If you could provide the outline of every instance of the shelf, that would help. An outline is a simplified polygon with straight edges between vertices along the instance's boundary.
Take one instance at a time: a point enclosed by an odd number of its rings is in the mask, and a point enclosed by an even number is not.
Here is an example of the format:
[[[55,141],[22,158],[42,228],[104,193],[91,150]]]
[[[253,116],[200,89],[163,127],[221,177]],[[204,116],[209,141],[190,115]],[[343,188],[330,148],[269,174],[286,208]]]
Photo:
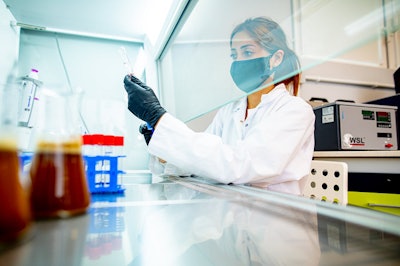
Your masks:
[[[400,150],[394,151],[320,151],[314,152],[314,160],[342,161],[347,163],[348,167],[349,173],[353,172],[360,173],[379,173],[400,174]]]
[[[314,157],[344,157],[348,158],[359,157],[365,158],[366,157],[375,157],[396,158],[400,158],[400,150],[395,150],[393,151],[315,151],[314,153]]]

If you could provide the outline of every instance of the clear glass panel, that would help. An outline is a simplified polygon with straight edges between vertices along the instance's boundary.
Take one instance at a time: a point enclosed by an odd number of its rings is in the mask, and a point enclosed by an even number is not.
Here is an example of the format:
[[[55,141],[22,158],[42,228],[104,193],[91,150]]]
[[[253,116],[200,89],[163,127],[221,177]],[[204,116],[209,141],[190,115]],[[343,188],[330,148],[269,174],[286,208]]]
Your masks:
[[[301,49],[298,50],[303,56],[323,59],[328,57],[362,63],[383,65],[385,59],[381,50],[384,37],[382,34],[384,27],[384,13],[381,0],[328,1],[300,0],[300,9],[296,15],[301,16],[299,19],[299,35],[301,35]]]
[[[365,80],[356,75],[348,77],[349,73],[340,73],[343,64],[384,69],[388,68],[388,35],[399,30],[399,21],[396,17],[400,11],[398,1],[364,0],[347,1],[295,0],[274,1],[270,0],[235,1],[222,0],[202,0],[197,3],[166,52],[160,60],[162,101],[168,111],[184,121],[188,121],[216,109],[229,102],[246,95],[235,86],[230,74],[231,61],[230,54],[230,35],[234,27],[250,17],[266,16],[279,23],[286,35],[288,45],[299,57],[303,72],[317,68],[322,63],[331,63],[326,78],[341,79],[342,83],[349,81],[353,84]],[[367,83],[379,82],[378,78],[374,79],[364,73]],[[357,73],[363,73],[364,68],[358,68]],[[334,72],[340,77],[329,76]]]
[[[121,47],[125,48],[131,64],[135,66],[142,47],[142,43],[134,43],[115,40],[103,39],[47,32],[39,32],[27,30],[22,30],[20,40],[19,62],[18,66],[20,75],[24,75],[29,72],[31,68],[39,69],[39,80],[43,82],[44,86],[51,89],[57,88],[69,91],[69,89],[80,95],[80,111],[82,119],[82,129],[87,133],[93,134],[98,133],[116,135],[126,135],[126,132],[131,132],[130,137],[125,139],[125,145],[135,148],[125,150],[126,155],[135,159],[126,161],[125,167],[132,169],[144,169],[147,165],[147,156],[143,156],[146,147],[142,138],[138,139],[136,135],[131,133],[137,132],[141,121],[135,118],[126,108],[126,93],[123,87],[122,79],[127,72],[119,52]],[[34,149],[33,141],[28,142],[26,150],[30,151]],[[33,125],[32,137],[37,127],[37,120]],[[38,97],[40,102],[40,88]],[[70,82],[71,88],[67,87]],[[38,107],[42,106],[39,102]]]

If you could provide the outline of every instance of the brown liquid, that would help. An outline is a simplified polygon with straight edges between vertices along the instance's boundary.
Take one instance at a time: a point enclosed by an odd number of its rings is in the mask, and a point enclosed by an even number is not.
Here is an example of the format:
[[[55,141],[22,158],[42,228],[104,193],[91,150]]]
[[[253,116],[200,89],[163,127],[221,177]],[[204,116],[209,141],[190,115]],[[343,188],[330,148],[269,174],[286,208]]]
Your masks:
[[[77,142],[57,143],[41,142],[38,146],[32,162],[30,173],[32,182],[31,203],[35,218],[61,218],[75,215],[83,213],[87,210],[90,202],[90,195],[87,182],[81,150],[81,144],[78,140]]]
[[[3,243],[9,243],[23,237],[28,230],[29,226],[31,223],[31,215],[27,192],[22,186],[19,179],[20,168],[18,155],[17,151],[17,147],[8,143],[0,143],[0,248]]]

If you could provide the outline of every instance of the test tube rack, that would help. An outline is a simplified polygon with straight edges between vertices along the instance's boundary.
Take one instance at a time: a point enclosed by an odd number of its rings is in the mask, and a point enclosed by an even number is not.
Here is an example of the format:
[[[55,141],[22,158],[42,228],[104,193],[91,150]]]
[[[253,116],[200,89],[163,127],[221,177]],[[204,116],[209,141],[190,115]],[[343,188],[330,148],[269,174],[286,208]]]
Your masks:
[[[85,169],[87,177],[90,192],[93,194],[96,193],[124,193],[125,189],[122,184],[121,180],[122,176],[126,172],[119,170],[118,165],[118,159],[125,156],[83,156],[85,164]]]

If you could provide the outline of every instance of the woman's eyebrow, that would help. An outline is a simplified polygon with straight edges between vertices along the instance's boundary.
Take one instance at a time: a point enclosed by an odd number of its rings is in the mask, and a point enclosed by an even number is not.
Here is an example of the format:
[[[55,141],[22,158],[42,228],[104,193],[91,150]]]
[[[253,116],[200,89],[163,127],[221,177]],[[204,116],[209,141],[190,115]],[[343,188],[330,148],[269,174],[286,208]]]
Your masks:
[[[245,49],[249,47],[253,47],[256,45],[252,44],[247,44],[240,46],[241,51],[242,50]]]

